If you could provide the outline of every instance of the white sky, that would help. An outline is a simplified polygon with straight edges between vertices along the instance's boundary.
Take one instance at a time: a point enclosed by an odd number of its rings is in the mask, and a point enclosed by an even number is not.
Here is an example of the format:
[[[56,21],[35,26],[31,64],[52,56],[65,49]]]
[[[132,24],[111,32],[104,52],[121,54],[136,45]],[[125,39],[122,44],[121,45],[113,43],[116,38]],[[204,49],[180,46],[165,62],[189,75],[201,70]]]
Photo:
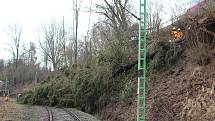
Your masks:
[[[5,31],[7,31],[8,27],[8,25],[16,23],[21,26],[22,26],[23,30],[22,41],[25,43],[29,43],[29,41],[31,41],[37,43],[37,33],[41,27],[42,24],[45,24],[55,18],[59,21],[61,20],[63,16],[64,16],[66,24],[72,26],[72,17],[73,19],[72,12],[73,14],[72,5],[72,0],[0,0],[0,58],[8,59],[10,54],[9,52],[4,49],[8,47],[7,44],[11,42],[10,37],[9,39]],[[86,32],[88,28],[88,19],[89,13],[85,12],[82,11],[87,9],[90,5],[90,0],[83,0],[82,5],[82,10],[80,13],[80,18],[79,33],[83,33],[82,34],[81,36],[85,35]],[[92,17],[92,19],[91,24],[97,20]],[[94,14],[90,15],[94,17]],[[92,0],[94,4],[94,0]],[[99,0],[95,0],[98,2]]]
[[[10,41],[6,33],[5,32],[10,24],[18,23],[18,24],[22,26],[23,30],[22,41],[25,43],[29,43],[29,41],[31,41],[37,43],[37,33],[39,30],[41,26],[41,24],[44,24],[51,20],[51,19],[56,18],[57,20],[61,20],[63,15],[65,18],[65,23],[68,24],[72,25],[72,0],[0,0],[0,58],[7,59],[11,57],[9,52],[4,49],[8,47],[7,45]],[[81,33],[82,34],[78,37],[80,38],[87,34],[86,33],[88,27],[89,13],[84,12],[84,9],[85,11],[87,6],[89,8],[91,0],[82,0],[82,6],[79,21],[80,25],[79,26],[79,33]],[[169,9],[168,5],[172,5],[177,1],[189,1],[187,0],[150,0],[153,1],[158,1],[164,5],[165,15],[164,14],[164,19],[168,19],[165,17],[167,17],[169,13]],[[92,14],[91,16],[92,22],[91,20],[91,25],[95,22],[96,22],[98,18],[98,14]],[[138,4],[140,2],[133,2],[134,9],[137,11],[139,9]],[[92,0],[94,6],[95,3],[100,3],[104,0]],[[135,1],[140,1],[138,0],[132,0]]]

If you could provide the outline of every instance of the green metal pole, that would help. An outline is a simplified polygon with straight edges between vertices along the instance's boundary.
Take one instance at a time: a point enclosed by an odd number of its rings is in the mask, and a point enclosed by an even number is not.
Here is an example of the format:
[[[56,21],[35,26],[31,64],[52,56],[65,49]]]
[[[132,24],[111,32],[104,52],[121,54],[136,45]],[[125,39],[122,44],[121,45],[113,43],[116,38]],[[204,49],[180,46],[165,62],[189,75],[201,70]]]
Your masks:
[[[137,112],[137,121],[145,121],[145,117],[146,103],[146,72],[147,66],[146,68],[146,63],[147,47],[146,38],[147,30],[146,32],[147,24],[147,19],[146,4],[146,0],[140,0],[140,11],[139,28],[139,32],[138,55],[138,86],[137,93],[138,97]]]

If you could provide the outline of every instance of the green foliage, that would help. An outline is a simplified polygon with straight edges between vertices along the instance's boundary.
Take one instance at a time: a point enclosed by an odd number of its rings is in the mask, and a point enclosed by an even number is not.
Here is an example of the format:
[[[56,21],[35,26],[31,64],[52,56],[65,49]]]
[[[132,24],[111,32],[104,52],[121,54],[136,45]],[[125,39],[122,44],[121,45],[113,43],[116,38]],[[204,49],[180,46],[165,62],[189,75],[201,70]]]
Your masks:
[[[32,104],[33,104],[48,105],[49,101],[48,103],[48,99],[46,95],[48,94],[49,90],[49,86],[48,85],[44,85],[44,86],[39,87],[35,89],[35,91],[33,95],[33,100]]]
[[[58,104],[64,103],[62,101],[67,93],[71,93],[71,84],[66,80],[64,80],[60,78],[57,79],[52,81],[51,81],[43,83],[39,86],[33,91],[31,91],[24,93],[24,95],[20,100],[20,102],[27,104],[47,105],[54,106]],[[59,103],[60,101],[61,103]]]
[[[132,94],[131,85],[130,87],[131,83],[126,83],[125,87],[121,92],[120,97],[120,101],[126,105],[132,102]]]
[[[149,68],[154,72],[156,72],[162,69],[165,69],[171,66],[176,62],[178,54],[175,51],[174,53],[174,48],[170,46],[170,43],[166,42],[158,42],[156,47],[155,50],[156,53],[153,59],[149,64],[150,67]]]
[[[31,104],[33,95],[33,92],[31,91],[27,91],[29,92],[25,92],[22,97],[20,97],[18,101],[25,104]]]
[[[66,107],[75,107],[83,111],[88,112],[93,112],[97,111],[101,109],[109,103],[112,102],[122,101],[125,102],[129,101],[131,97],[131,92],[129,86],[129,75],[122,75],[112,79],[112,74],[108,65],[105,66],[99,66],[95,68],[84,67],[82,68],[78,68],[75,73],[73,77],[66,77],[62,72],[62,75],[50,81],[43,83],[34,90],[24,94],[20,101],[21,102],[27,104],[47,105],[51,106]]]
[[[31,99],[28,103],[34,104],[55,106],[64,107],[74,107],[86,112],[95,112],[101,109],[105,106],[111,102],[123,102],[128,103],[131,99],[131,92],[130,85],[129,81],[131,77],[130,74],[130,68],[126,70],[121,68],[130,63],[128,58],[130,53],[129,49],[128,38],[130,37],[121,37],[123,36],[116,37],[111,35],[110,41],[105,42],[105,46],[99,50],[96,54],[97,55],[92,57],[91,61],[88,61],[74,67],[68,68],[62,68],[62,73],[57,77],[53,78],[49,78],[42,83],[34,90],[30,96],[24,96],[28,99],[23,98],[22,100],[26,100]],[[121,69],[123,71],[116,72]],[[128,36],[127,32],[125,35]],[[23,103],[27,102],[22,101]]]

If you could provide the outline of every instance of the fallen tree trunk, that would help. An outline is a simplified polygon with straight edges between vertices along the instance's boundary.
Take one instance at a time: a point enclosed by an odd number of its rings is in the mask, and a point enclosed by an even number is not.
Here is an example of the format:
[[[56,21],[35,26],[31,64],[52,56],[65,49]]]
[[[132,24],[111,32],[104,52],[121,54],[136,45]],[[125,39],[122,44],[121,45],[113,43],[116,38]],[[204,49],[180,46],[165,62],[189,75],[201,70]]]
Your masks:
[[[129,64],[125,65],[121,65],[118,69],[114,69],[112,73],[112,76],[115,77],[123,73],[125,73],[134,67],[138,62],[137,60]]]

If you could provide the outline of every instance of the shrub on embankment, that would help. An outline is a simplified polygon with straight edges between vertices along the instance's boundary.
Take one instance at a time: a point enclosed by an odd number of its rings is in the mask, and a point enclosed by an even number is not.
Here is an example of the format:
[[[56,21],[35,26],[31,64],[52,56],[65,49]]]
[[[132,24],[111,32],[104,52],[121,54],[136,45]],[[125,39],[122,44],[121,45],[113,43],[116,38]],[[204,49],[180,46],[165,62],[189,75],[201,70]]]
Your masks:
[[[180,55],[182,54],[183,48],[178,48],[174,49],[173,45],[170,43],[166,41],[159,41],[161,42],[157,42],[154,52],[155,53],[152,59],[148,62],[149,66],[149,71],[153,73],[156,73],[161,71],[166,70],[168,69],[176,63],[179,58]]]

